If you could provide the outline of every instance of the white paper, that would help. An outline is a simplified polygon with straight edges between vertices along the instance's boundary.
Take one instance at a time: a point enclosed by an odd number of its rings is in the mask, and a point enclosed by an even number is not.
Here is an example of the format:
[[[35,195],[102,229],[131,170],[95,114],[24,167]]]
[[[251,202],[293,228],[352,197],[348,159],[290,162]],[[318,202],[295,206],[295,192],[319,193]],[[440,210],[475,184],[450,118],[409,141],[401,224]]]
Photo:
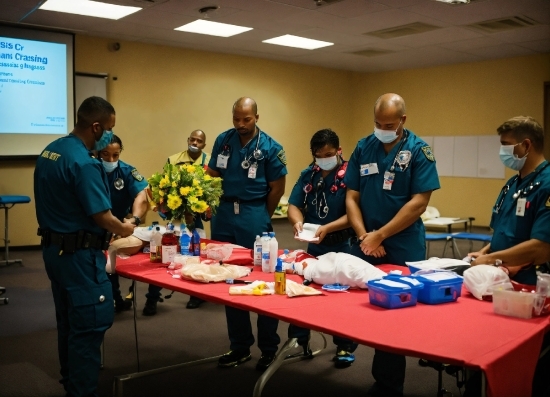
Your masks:
[[[317,230],[321,225],[316,224],[304,223],[303,226],[303,230],[296,235],[295,234],[295,239],[305,242],[314,242],[319,241],[319,237],[315,237],[315,232],[316,234]]]

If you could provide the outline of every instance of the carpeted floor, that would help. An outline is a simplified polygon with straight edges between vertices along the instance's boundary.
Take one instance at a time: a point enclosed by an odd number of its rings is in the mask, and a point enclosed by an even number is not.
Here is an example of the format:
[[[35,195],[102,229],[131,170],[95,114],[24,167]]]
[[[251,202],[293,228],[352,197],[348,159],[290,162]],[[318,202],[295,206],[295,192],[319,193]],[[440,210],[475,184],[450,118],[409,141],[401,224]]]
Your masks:
[[[59,376],[54,307],[47,276],[44,269],[40,250],[11,251],[11,258],[22,258],[24,266],[0,267],[0,285],[7,288],[8,305],[0,305],[0,397],[36,396],[41,397],[64,397],[64,389],[57,383]],[[145,300],[146,285],[138,283],[138,302],[137,323],[141,369],[145,370],[220,355],[227,351],[229,346],[223,306],[206,303],[196,310],[184,309],[189,296],[177,294],[159,304],[157,316],[146,317],[141,314]],[[348,369],[335,369],[331,360],[335,351],[331,337],[327,336],[329,347],[313,359],[283,365],[265,386],[262,396],[363,396],[374,381],[370,373],[373,349],[362,345],[356,352],[356,362]],[[124,382],[124,396],[251,396],[259,374],[254,368],[260,354],[255,346],[252,351],[253,359],[237,368],[218,369],[215,362],[203,364],[145,378]],[[105,365],[100,376],[98,390],[100,396],[112,396],[114,377],[137,372],[133,311],[116,314],[114,324],[105,337]],[[437,396],[437,372],[431,368],[419,367],[417,358],[408,358],[405,391],[406,396]],[[275,225],[280,248],[299,248],[287,231],[288,225],[281,223]],[[456,396],[460,395],[455,378],[444,373],[444,387]],[[433,242],[430,255],[441,255],[443,243]],[[285,341],[288,324],[280,322],[279,335]],[[312,347],[321,345],[321,337],[315,332],[312,337]],[[467,242],[459,242],[460,252],[467,253],[469,249]],[[403,324],[387,324],[392,327],[402,327],[404,332],[415,332]],[[128,290],[130,280],[121,280],[123,290]],[[256,316],[251,314],[253,326]]]

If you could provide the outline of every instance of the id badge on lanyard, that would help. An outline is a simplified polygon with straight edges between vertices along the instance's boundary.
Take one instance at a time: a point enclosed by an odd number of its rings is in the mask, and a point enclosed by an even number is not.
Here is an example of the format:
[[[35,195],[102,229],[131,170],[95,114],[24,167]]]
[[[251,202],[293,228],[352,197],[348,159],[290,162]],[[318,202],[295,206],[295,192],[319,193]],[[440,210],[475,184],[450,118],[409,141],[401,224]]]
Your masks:
[[[253,179],[255,179],[257,174],[258,165],[259,164],[255,163],[251,165],[250,166],[248,170],[248,178]]]
[[[395,173],[393,172],[387,171],[384,173],[383,190],[391,190],[395,177]]]
[[[218,168],[227,169],[227,167],[229,156],[221,154],[220,153],[217,157],[217,161],[216,165]]]

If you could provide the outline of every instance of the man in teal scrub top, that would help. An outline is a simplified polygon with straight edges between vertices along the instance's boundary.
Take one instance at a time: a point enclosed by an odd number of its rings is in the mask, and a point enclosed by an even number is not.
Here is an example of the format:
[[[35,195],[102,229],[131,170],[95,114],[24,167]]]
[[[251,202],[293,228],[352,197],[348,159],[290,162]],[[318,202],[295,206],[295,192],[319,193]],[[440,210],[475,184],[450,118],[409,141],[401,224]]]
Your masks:
[[[255,100],[245,97],[237,100],[233,106],[233,128],[221,133],[215,141],[207,171],[211,176],[223,178],[222,187],[224,192],[216,215],[212,217],[211,229],[213,240],[233,243],[252,249],[255,236],[272,229],[270,219],[284,192],[287,171],[285,153],[281,145],[259,128],[256,124],[259,117]],[[226,306],[226,314],[231,351],[220,357],[218,365],[222,367],[233,367],[251,359],[250,348],[254,343],[249,312]],[[255,367],[261,371],[267,369],[274,359],[280,339],[277,333],[278,320],[264,315],[258,315],[258,346],[263,354]]]
[[[417,261],[425,259],[425,230],[420,217],[427,207],[432,191],[440,187],[433,153],[430,147],[411,131],[403,128],[407,118],[404,100],[398,94],[383,94],[375,103],[374,112],[375,132],[359,141],[350,158],[344,182],[347,187],[346,207],[349,220],[358,237],[358,243],[352,247],[351,253],[373,264],[388,263],[405,266],[405,261]],[[398,396],[403,394],[406,361],[404,356],[389,353],[376,349],[372,369],[372,373],[376,382],[369,391],[369,395],[379,395]]]
[[[34,174],[34,188],[36,212],[42,242],[43,258],[52,289],[56,313],[58,337],[58,351],[61,368],[62,383],[68,396],[95,396],[100,368],[100,348],[105,331],[112,325],[114,316],[111,285],[105,272],[106,258],[102,250],[107,249],[113,232],[126,238],[133,233],[135,225],[122,222],[112,215],[107,176],[100,161],[92,156],[91,149],[100,150],[110,143],[115,120],[115,109],[101,97],[89,97],[78,109],[76,126],[70,134],[50,143],[38,158]]]
[[[512,279],[520,283],[535,285],[537,281],[536,271],[546,272],[550,270],[548,264],[550,260],[550,166],[544,155],[544,131],[540,124],[531,117],[519,116],[510,119],[497,128],[501,144],[499,155],[503,165],[519,173],[510,179],[502,189],[493,208],[490,226],[494,231],[491,243],[479,251],[469,254],[474,260],[470,265],[487,264],[502,265]],[[548,356],[542,353],[550,344],[550,337],[546,334],[541,349],[541,358],[538,362],[533,382],[532,396],[550,396],[550,382],[548,378],[550,363]],[[481,373],[473,372],[465,386],[465,397],[481,396]]]
[[[546,262],[550,261],[550,166],[543,153],[544,145],[544,132],[540,124],[531,117],[518,116],[507,121],[497,128],[501,143],[500,158],[504,165],[519,173],[508,181],[501,191],[493,208],[490,226],[494,231],[491,243],[478,252],[468,254],[476,259],[470,264],[494,264],[498,261],[507,268],[512,279],[522,284],[536,284],[536,271],[538,266],[546,272]]]

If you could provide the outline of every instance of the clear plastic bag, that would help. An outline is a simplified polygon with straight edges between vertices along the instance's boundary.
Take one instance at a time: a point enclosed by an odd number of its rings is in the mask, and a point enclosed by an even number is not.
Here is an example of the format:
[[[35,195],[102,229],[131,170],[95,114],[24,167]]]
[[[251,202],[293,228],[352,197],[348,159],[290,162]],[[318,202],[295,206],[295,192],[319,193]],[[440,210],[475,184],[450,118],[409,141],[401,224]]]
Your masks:
[[[472,267],[465,271],[463,275],[464,279],[464,285],[468,291],[478,299],[481,300],[485,297],[492,297],[493,291],[497,289],[510,290],[514,289],[509,277],[501,268],[490,265],[478,265]]]

